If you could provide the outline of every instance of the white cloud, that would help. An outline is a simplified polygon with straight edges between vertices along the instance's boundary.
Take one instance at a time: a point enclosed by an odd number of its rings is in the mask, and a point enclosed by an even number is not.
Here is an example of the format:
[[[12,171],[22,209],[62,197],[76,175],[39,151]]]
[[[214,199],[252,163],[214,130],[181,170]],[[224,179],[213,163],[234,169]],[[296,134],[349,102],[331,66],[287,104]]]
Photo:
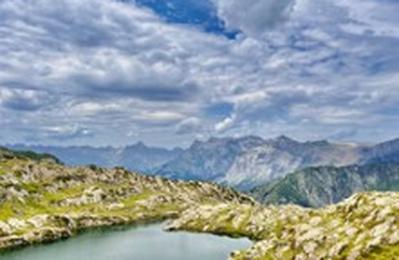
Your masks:
[[[399,38],[399,30],[398,25],[399,19],[397,15],[399,11],[399,5],[393,1],[389,0],[385,1],[365,0],[359,3],[351,1],[339,0],[334,2],[335,4],[347,10],[349,17],[352,22],[343,25],[342,28],[348,32],[361,35],[368,34],[373,34],[377,36],[390,37],[394,37]]]
[[[5,0],[0,2],[0,115],[1,136],[22,140],[25,135],[37,135],[47,127],[65,125],[88,130],[94,134],[74,139],[73,143],[84,141],[90,144],[121,145],[132,140],[126,137],[133,130],[136,134],[131,138],[170,145],[189,141],[197,136],[236,134],[302,133],[305,137],[323,135],[331,125],[345,129],[355,129],[359,122],[380,129],[389,127],[397,130],[393,119],[397,119],[399,55],[395,28],[399,24],[393,11],[397,8],[393,2],[368,0],[364,4],[327,0],[265,1],[214,0],[220,15],[230,27],[244,31],[235,39],[228,39],[222,35],[207,33],[194,27],[168,23],[147,9],[111,0],[50,0]],[[209,106],[226,102],[234,111],[207,111]],[[347,30],[356,24],[363,28],[359,31]],[[309,113],[310,108],[321,109],[320,113]],[[175,136],[185,131],[184,138]],[[371,6],[375,10],[369,15]],[[365,35],[366,30],[374,32]]]
[[[171,111],[143,111],[138,115],[133,115],[133,117],[135,117],[141,120],[145,121],[154,122],[152,121],[159,122],[168,122],[172,121],[173,122],[178,121],[184,118],[184,114],[179,113]]]
[[[200,119],[196,117],[189,117],[179,122],[176,128],[176,133],[180,135],[197,133],[201,132],[203,130],[202,123]]]
[[[280,23],[288,18],[295,1],[293,0],[248,0],[244,1],[240,0],[212,0],[215,2],[219,15],[226,23],[228,27],[241,30],[248,35],[252,36],[256,36],[275,27]]]
[[[234,125],[236,119],[236,115],[234,114],[230,116],[225,118],[225,119],[220,122],[218,122],[215,126],[215,131],[218,133],[222,133],[226,131]]]
[[[72,139],[90,137],[94,135],[89,129],[76,125],[73,126],[57,126],[47,127],[41,130],[43,131],[35,138],[42,139],[53,139],[61,141],[68,141]]]

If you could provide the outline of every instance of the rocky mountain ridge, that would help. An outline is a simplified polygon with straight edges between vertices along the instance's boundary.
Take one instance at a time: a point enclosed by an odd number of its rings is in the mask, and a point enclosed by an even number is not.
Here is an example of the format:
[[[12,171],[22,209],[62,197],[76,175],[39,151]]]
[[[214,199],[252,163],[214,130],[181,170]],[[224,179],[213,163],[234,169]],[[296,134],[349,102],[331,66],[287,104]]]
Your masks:
[[[356,164],[362,165],[372,163],[399,162],[399,139],[394,140],[375,145],[363,145],[332,143],[324,140],[300,142],[285,136],[265,140],[255,136],[247,136],[239,138],[211,138],[206,141],[195,141],[188,149],[178,149],[170,150],[148,147],[141,143],[123,148],[101,148],[79,147],[64,148],[48,147],[14,146],[14,148],[35,150],[36,151],[53,153],[68,165],[96,164],[106,167],[123,166],[129,169],[174,179],[189,180],[209,181],[245,190],[249,190],[255,187],[284,177],[288,174],[307,167],[322,166],[334,166],[338,167]]]
[[[222,179],[233,163],[238,155],[253,147],[256,147],[264,143],[264,140],[258,137],[252,136],[235,139],[236,138],[212,138],[205,142],[196,141],[185,151],[173,160],[165,164],[158,170],[156,174],[170,178],[188,180],[192,179],[196,180],[211,181],[218,182],[218,180]]]
[[[339,144],[334,144],[324,141],[306,142],[302,143],[283,136],[276,139],[268,140],[265,144],[249,150],[239,156],[234,162],[222,180],[223,183],[246,190],[254,187],[260,184],[264,184],[282,177],[296,170],[311,166],[328,165],[340,166],[345,165],[350,165],[357,162],[360,159],[358,146]]]
[[[337,203],[349,197],[354,193],[366,191],[399,191],[399,164],[395,163],[376,163],[378,164],[355,165],[343,167],[324,166],[316,167],[311,167],[292,173],[273,183],[266,185],[260,186],[251,191],[251,194],[259,201],[266,204],[287,204],[291,203],[308,207],[320,207],[331,204]]]
[[[213,138],[204,142],[196,142],[193,146],[186,150],[174,160],[163,165],[156,174],[178,179],[182,178],[211,181],[243,190],[249,190],[259,185],[264,184],[282,177],[294,171],[311,166],[320,166],[324,165],[343,166],[351,165],[360,162],[367,163],[370,159],[373,151],[372,147],[362,145],[331,143],[325,140],[300,142],[285,136],[265,140],[258,137],[251,137],[217,139]],[[399,145],[392,150],[399,150]],[[242,143],[247,144],[241,147]],[[237,147],[242,149],[233,149]]]

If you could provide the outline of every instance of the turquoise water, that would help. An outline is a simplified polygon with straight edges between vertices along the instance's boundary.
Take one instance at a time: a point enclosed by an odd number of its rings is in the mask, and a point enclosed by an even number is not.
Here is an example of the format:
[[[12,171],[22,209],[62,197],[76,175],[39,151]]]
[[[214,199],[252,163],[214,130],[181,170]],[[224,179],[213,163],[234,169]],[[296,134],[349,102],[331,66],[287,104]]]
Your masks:
[[[231,251],[248,248],[252,243],[246,239],[234,239],[204,234],[197,234],[182,232],[174,233],[170,233],[162,231],[162,225],[152,225],[150,226],[124,229],[124,230],[91,231],[70,239],[46,245],[34,246],[0,255],[0,260],[153,260],[157,259],[168,260],[212,260],[227,259]]]

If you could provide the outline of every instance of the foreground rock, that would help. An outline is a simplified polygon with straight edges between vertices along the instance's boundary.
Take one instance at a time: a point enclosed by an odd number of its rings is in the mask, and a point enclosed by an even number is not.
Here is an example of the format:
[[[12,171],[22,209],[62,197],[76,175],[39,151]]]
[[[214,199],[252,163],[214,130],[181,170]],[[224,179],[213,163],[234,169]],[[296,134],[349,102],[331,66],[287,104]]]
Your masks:
[[[233,203],[224,203],[214,206],[204,206],[187,210],[177,219],[170,223],[169,230],[182,230],[198,232],[206,232],[234,236],[246,236],[257,242],[249,249],[244,251],[231,253],[231,259],[330,259],[399,259],[399,193],[364,193],[355,195],[340,204],[317,210],[305,209],[297,206],[263,207],[256,205],[240,205]]]
[[[83,229],[115,225],[148,223],[177,217],[181,212],[195,205],[214,204],[231,201],[236,203],[255,204],[251,199],[232,190],[206,183],[170,181],[165,179],[138,175],[121,168],[109,170],[93,166],[68,168],[47,157],[35,159],[8,151],[0,151],[0,249],[5,249],[52,241],[72,236]]]

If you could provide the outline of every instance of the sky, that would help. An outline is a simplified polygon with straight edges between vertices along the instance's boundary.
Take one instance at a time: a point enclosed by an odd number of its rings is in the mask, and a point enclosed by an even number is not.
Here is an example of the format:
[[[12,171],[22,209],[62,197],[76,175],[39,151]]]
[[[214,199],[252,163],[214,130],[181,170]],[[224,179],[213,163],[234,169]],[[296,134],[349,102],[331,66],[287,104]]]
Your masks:
[[[61,145],[121,146],[141,141],[151,145],[170,147],[187,146],[195,139],[206,139],[210,137],[257,135],[268,138],[283,134],[301,140],[326,139],[345,142],[350,141],[372,143],[399,137],[399,1],[395,0],[200,0],[56,0],[1,0],[0,6],[0,143],[15,143]]]

